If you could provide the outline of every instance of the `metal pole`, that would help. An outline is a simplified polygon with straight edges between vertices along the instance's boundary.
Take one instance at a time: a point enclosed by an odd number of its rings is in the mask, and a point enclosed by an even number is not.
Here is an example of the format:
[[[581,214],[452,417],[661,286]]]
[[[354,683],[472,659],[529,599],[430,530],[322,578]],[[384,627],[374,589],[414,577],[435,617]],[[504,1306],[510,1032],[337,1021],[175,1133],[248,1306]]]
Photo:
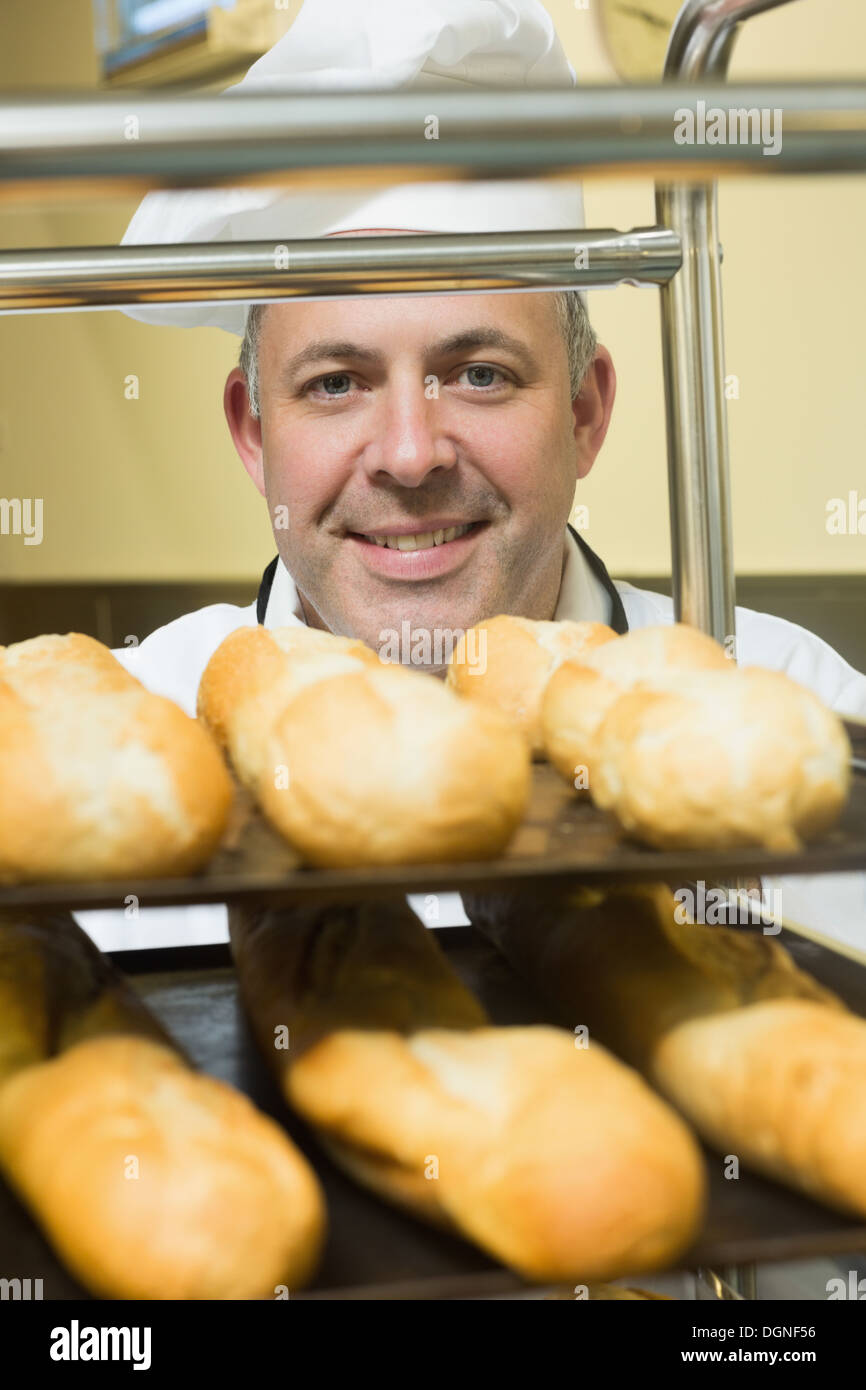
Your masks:
[[[663,229],[647,228],[626,232],[595,230],[400,237],[181,245],[116,247],[0,252],[0,314],[154,304],[311,299],[356,295],[566,289],[619,285],[656,286],[668,282],[682,265],[678,238]],[[587,250],[576,267],[577,250]]]
[[[572,179],[578,171],[596,170],[680,180],[721,174],[855,171],[866,168],[866,83],[707,83],[705,72],[695,71],[703,82],[596,88],[318,94],[170,95],[138,91],[96,95],[46,93],[0,98],[0,200],[10,199],[143,191],[150,187],[323,185],[331,191],[361,183],[487,177],[536,179],[550,171]],[[675,137],[683,107],[699,110],[782,109],[785,140],[772,152],[753,129],[745,141],[685,143]]]
[[[657,222],[680,234],[683,252],[683,271],[661,289],[662,343],[665,378],[674,607],[677,619],[701,628],[726,645],[735,657],[735,584],[731,524],[725,396],[721,279],[717,219],[717,187],[715,183],[656,185]],[[739,21],[775,7],[790,0],[688,0],[674,25],[665,61],[664,83],[724,78]],[[732,105],[734,88],[730,87],[720,106]]]
[[[706,631],[727,646],[731,656],[736,658],[735,589],[724,376],[724,345],[716,182],[698,185],[656,186],[656,212],[660,223],[680,233],[683,251],[683,272],[661,288],[662,339],[666,392],[673,593],[676,618]],[[665,82],[725,77],[739,22],[751,16],[778,7],[789,0],[690,0],[680,12],[671,35],[663,74]],[[700,1272],[721,1299],[757,1299],[756,1269],[754,1265],[726,1268],[721,1276],[709,1270]]]

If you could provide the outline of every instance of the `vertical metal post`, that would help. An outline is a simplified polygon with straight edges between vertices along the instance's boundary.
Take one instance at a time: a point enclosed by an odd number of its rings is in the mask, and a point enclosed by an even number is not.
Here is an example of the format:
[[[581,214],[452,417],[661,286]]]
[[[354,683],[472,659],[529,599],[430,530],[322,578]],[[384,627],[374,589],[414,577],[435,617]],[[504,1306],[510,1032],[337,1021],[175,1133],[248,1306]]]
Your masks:
[[[684,264],[679,274],[661,288],[662,339],[665,380],[674,605],[676,618],[700,628],[727,645],[736,659],[735,595],[724,369],[724,345],[716,181],[698,185],[656,185],[657,223],[680,234]],[[790,0],[688,0],[677,17],[666,54],[664,80],[725,79],[738,23],[751,15],[777,7]],[[722,1299],[757,1299],[756,1267],[727,1267],[721,1275],[709,1270],[697,1272],[697,1294],[702,1280]]]
[[[662,342],[665,383],[674,606],[676,618],[700,628],[728,646],[735,657],[735,594],[726,419],[720,259],[717,221],[717,183],[656,185],[656,222],[681,236],[683,268],[661,291]],[[703,77],[725,79],[738,22],[790,0],[688,0],[678,15],[667,50],[664,81],[695,81]]]
[[[704,630],[723,643],[735,637],[735,594],[724,382],[723,333],[719,258],[717,246],[716,185],[705,188],[682,186],[656,189],[656,213],[659,224],[677,231],[682,241],[683,267],[661,290],[663,364],[665,376],[673,591],[676,618]]]

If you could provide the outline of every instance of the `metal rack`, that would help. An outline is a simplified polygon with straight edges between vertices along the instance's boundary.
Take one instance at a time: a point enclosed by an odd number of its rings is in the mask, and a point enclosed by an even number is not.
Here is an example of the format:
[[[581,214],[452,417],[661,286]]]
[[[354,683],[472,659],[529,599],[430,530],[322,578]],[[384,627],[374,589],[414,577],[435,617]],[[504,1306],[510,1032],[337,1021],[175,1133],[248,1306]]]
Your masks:
[[[419,140],[431,94],[406,92],[302,96],[166,96],[141,93],[0,98],[0,204],[34,197],[60,199],[163,187],[232,184],[355,186],[361,171],[390,179],[568,177],[602,168],[656,178],[656,225],[623,232],[608,229],[284,242],[290,269],[276,268],[273,242],[137,247],[106,247],[0,252],[0,314],[105,309],[137,305],[391,295],[584,289],[623,284],[660,289],[675,615],[724,642],[736,638],[725,403],[717,179],[728,175],[861,172],[866,171],[866,84],[728,84],[725,80],[739,23],[791,0],[686,0],[673,29],[660,86],[436,93],[440,139]],[[759,144],[676,144],[677,111],[712,108],[783,111],[784,147],[769,160]],[[127,141],[123,122],[133,110],[143,138]]]

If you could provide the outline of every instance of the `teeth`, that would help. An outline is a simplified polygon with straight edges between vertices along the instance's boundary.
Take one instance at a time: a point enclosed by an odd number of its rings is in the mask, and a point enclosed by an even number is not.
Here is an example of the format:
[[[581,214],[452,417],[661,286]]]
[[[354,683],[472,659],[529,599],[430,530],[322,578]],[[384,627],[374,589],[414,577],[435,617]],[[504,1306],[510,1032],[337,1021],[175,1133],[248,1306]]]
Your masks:
[[[369,534],[364,538],[380,546],[407,552],[428,548],[452,541],[465,534],[470,530],[473,523],[465,524],[429,532],[398,536]]]
[[[402,551],[414,551],[420,549],[432,547],[434,543],[432,532],[409,535],[399,536],[394,539],[397,548]],[[390,538],[388,542],[389,547],[393,544]]]

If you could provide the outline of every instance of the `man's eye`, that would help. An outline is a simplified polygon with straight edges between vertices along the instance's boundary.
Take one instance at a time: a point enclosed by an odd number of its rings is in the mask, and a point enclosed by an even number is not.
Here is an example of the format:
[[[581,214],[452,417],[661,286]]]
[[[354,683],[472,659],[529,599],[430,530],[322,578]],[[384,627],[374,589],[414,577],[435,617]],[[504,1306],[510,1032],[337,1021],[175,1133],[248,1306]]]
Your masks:
[[[501,370],[484,364],[475,364],[463,370],[459,375],[470,377],[469,384],[473,389],[483,389],[500,384],[504,379],[504,375]],[[500,378],[500,381],[492,380],[496,377]]]
[[[309,388],[321,387],[325,394],[335,396],[348,394],[352,378],[346,373],[335,373],[323,376],[310,383]]]

